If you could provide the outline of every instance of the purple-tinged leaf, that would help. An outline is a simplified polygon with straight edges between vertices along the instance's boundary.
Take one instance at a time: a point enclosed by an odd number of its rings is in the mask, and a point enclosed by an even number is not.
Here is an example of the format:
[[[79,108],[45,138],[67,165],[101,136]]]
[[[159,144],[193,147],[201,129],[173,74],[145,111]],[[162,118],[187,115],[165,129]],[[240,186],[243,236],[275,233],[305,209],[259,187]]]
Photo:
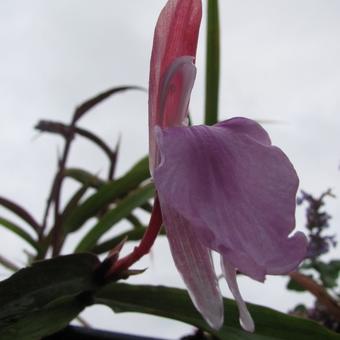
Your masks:
[[[65,138],[73,138],[74,134],[79,135],[87,139],[95,144],[102,149],[104,153],[108,156],[109,160],[112,161],[115,157],[115,151],[111,150],[111,148],[99,137],[97,135],[86,129],[81,128],[73,126],[58,122],[42,120],[34,127],[38,130],[43,132],[47,132],[59,134]]]
[[[145,89],[141,87],[137,86],[121,86],[119,87],[115,87],[105,91],[95,96],[84,102],[76,108],[73,119],[73,122],[77,122],[78,120],[84,116],[84,114],[103,101],[107,99],[111,96],[128,90],[138,90],[145,91]]]
[[[29,225],[37,232],[41,228],[39,224],[29,212],[25,209],[16,203],[10,200],[3,197],[0,197],[0,205],[1,205],[6,208],[26,222]]]
[[[4,227],[8,230],[9,230],[24,240],[29,244],[35,249],[37,249],[39,248],[38,243],[35,239],[20,226],[5,218],[1,217],[0,218],[0,225]]]

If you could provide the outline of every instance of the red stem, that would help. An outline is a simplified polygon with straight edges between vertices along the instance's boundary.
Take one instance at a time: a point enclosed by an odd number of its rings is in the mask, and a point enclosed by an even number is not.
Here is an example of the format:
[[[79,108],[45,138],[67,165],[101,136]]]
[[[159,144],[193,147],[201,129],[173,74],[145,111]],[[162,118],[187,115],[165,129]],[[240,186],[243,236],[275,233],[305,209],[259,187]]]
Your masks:
[[[156,196],[148,228],[145,232],[143,237],[140,243],[130,254],[123,258],[117,261],[113,268],[108,272],[108,276],[116,274],[128,269],[132,265],[149,252],[154,243],[159,232],[162,224],[162,216],[160,207],[158,197]]]

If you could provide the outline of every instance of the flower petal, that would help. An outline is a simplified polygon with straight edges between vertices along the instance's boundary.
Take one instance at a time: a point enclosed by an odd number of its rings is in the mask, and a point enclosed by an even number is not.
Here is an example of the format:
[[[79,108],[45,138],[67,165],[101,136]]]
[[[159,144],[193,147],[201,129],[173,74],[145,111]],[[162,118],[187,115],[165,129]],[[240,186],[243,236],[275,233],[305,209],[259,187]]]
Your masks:
[[[271,145],[271,141],[269,136],[267,132],[257,123],[253,120],[241,117],[235,117],[218,123],[214,126],[223,127],[230,130],[235,133],[244,134],[262,144],[269,146]]]
[[[221,256],[221,266],[228,285],[231,292],[235,299],[239,309],[240,317],[240,323],[243,329],[249,332],[254,332],[255,328],[254,322],[241,295],[238,286],[236,278],[236,270],[232,267],[228,261]]]
[[[207,247],[220,253],[236,268],[256,280],[263,281],[266,274],[284,274],[294,269],[306,255],[307,242],[305,237],[301,232],[288,237],[295,227],[295,197],[298,185],[298,179],[292,164],[280,149],[271,145],[268,137],[257,123],[244,118],[238,121],[229,120],[211,127],[203,126],[157,129],[157,141],[162,159],[154,174],[155,185],[162,200],[185,218],[199,240]]]
[[[187,56],[176,58],[164,75],[163,81],[160,90],[160,102],[158,114],[158,119],[159,121],[158,126],[167,127],[174,127],[182,126],[187,116],[188,107],[192,88],[196,77],[196,68],[193,62],[193,57]]]
[[[164,76],[160,90],[159,112],[157,117],[159,126],[170,127],[176,127],[186,125],[188,108],[191,92],[196,76],[196,68],[193,62],[193,58],[188,56],[184,56],[175,59],[173,63],[169,67]],[[159,163],[159,155],[158,148],[154,140],[154,131],[151,126],[149,131],[150,141],[150,171],[153,176],[153,168]]]
[[[149,129],[150,157],[151,161],[150,168],[152,172],[153,166],[152,162],[155,156],[154,133],[154,125],[165,126],[160,115],[161,88],[165,75],[173,61],[178,58],[184,56],[189,56],[195,58],[200,24],[202,13],[202,7],[201,0],[189,0],[185,1],[177,0],[169,0],[160,15],[155,29],[150,67],[149,90]],[[168,113],[177,114],[176,111],[169,108]],[[177,90],[177,96],[181,94]],[[174,121],[176,118],[169,120]]]
[[[190,228],[186,220],[176,212],[159,197],[161,206],[162,214],[171,250],[176,266],[182,277],[187,287],[192,300],[195,306],[200,312],[211,327],[218,330],[223,324],[223,302],[216,275],[214,269],[210,252],[197,238],[192,228]]]

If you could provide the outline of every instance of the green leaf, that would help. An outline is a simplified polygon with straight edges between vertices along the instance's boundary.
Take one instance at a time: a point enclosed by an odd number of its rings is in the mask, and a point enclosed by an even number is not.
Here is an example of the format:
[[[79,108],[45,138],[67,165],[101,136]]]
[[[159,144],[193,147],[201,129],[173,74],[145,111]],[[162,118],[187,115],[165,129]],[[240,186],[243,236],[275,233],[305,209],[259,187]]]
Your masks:
[[[69,177],[79,182],[84,185],[97,189],[107,182],[94,175],[85,170],[77,168],[67,168],[69,169],[65,169],[64,174],[65,177]]]
[[[127,238],[127,241],[137,241],[141,239],[142,239],[146,229],[144,226],[143,228],[135,229],[128,231],[108,240],[95,246],[90,251],[96,254],[100,254],[104,253],[113,249],[125,238]],[[165,231],[162,227],[160,234],[161,235],[165,235]]]
[[[289,281],[288,280],[287,289],[292,290],[298,292],[305,292],[306,290],[305,288],[298,284],[295,280],[291,279]],[[311,275],[307,275],[312,278],[314,277]]]
[[[86,292],[93,290],[96,286],[93,277],[94,270],[99,263],[98,258],[92,254],[78,254],[60,257],[36,263],[32,266],[19,271],[6,280],[0,282],[0,339],[39,339],[64,327],[87,305],[91,303]]]
[[[53,259],[36,262],[30,267],[22,269],[7,279],[0,282],[0,304],[2,308],[0,310],[0,330],[9,315],[16,314],[20,311],[21,313],[26,310],[35,309],[65,295],[68,296],[76,294],[89,289],[93,286],[92,277],[93,270],[99,263],[98,258],[92,254],[76,254],[72,255],[62,256]]]
[[[123,199],[111,210],[106,213],[98,222],[85,236],[81,241],[74,252],[82,252],[91,250],[95,245],[100,238],[102,236],[115,224],[124,218],[125,218],[136,208],[154,196],[154,187],[152,183],[151,183],[136,190],[132,193]]]
[[[34,249],[38,250],[39,248],[39,246],[36,240],[33,239],[30,234],[29,234],[23,229],[14,223],[4,218],[0,217],[0,225],[1,225],[7,229],[14,233],[21,238],[31,245]]]
[[[318,271],[320,275],[320,279],[322,282],[325,288],[333,288],[337,286],[337,280],[339,276],[340,272],[340,260],[333,260],[328,263],[327,263],[320,261],[316,261],[312,263],[312,267],[317,271]]]
[[[131,213],[131,214],[126,217],[126,218],[132,225],[135,229],[139,229],[144,227],[144,226],[138,217]]]
[[[294,312],[297,312],[304,313],[308,311],[306,306],[303,304],[298,304],[296,307],[295,305]]]
[[[81,187],[71,196],[62,213],[62,220],[67,219],[73,211],[78,205],[80,201],[83,197],[88,189],[88,187],[89,186],[85,185]]]
[[[110,284],[97,292],[94,298],[95,303],[103,304],[109,306],[115,312],[137,312],[150,314],[169,318],[184,322],[196,326],[213,334],[221,339],[234,340],[241,340],[245,339],[254,340],[319,340],[323,339],[332,340],[339,340],[340,336],[329,331],[325,328],[312,321],[293,317],[273,310],[268,308],[252,304],[247,305],[254,319],[256,327],[255,334],[248,333],[241,330],[238,319],[238,310],[234,301],[224,298],[225,320],[223,327],[218,331],[212,330],[201,317],[199,313],[194,308],[186,291],[180,289],[157,286],[118,284]]]
[[[18,204],[4,197],[0,197],[0,205],[1,205],[19,217],[27,223],[27,224],[33,228],[33,230],[39,233],[41,227],[40,225],[35,219],[28,211]]]
[[[98,191],[87,199],[73,211],[65,221],[64,224],[64,229],[65,233],[73,232],[77,230],[90,218],[96,216],[97,213],[106,206],[114,201],[127,195],[131,191],[135,189],[139,184],[150,177],[148,165],[148,159],[146,156],[134,166],[130,171],[120,178],[112,182],[102,185]]]
[[[299,270],[305,271],[303,270],[313,269],[312,262],[310,259],[305,260],[299,267]]]
[[[55,333],[64,328],[87,306],[82,300],[71,297],[66,297],[45,306],[28,314],[24,317],[18,320],[12,325],[8,325],[0,330],[0,334],[1,340],[11,340],[15,339],[26,340],[33,340],[42,338]]]
[[[91,252],[95,253],[96,254],[102,254],[115,248],[123,239],[127,237],[128,241],[132,241],[139,240],[143,237],[145,230],[145,228],[140,228],[138,229],[134,229],[127,232],[121,234],[102,243],[97,245],[92,248],[91,247]]]
[[[220,64],[219,20],[218,0],[208,0],[207,30],[206,66],[206,74],[205,97],[205,124],[210,125],[217,123],[218,119],[219,82]]]
[[[153,208],[152,204],[151,204],[148,202],[144,203],[146,204],[141,205],[141,209],[142,209],[147,212],[150,213],[152,212]]]

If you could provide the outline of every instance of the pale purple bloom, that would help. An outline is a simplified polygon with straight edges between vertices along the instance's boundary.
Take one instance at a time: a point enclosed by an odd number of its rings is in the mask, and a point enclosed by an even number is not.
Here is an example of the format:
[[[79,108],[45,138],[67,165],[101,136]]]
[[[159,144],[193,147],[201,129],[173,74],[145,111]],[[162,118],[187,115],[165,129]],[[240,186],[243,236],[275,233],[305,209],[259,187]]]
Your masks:
[[[174,261],[186,284],[194,304],[211,326],[217,329],[223,324],[223,303],[211,256],[212,250],[220,254],[223,273],[239,307],[241,325],[248,331],[254,331],[254,324],[239,291],[236,280],[236,270],[258,281],[264,281],[266,274],[285,274],[296,268],[305,255],[307,243],[303,233],[297,232],[288,238],[295,226],[295,198],[299,180],[290,161],[280,149],[272,145],[267,133],[257,122],[244,118],[233,118],[211,126],[187,126],[187,113],[190,96],[196,73],[194,62],[201,16],[201,0],[169,0],[159,17],[155,31],[150,70],[149,104],[150,168],[157,191],[163,218]]]

